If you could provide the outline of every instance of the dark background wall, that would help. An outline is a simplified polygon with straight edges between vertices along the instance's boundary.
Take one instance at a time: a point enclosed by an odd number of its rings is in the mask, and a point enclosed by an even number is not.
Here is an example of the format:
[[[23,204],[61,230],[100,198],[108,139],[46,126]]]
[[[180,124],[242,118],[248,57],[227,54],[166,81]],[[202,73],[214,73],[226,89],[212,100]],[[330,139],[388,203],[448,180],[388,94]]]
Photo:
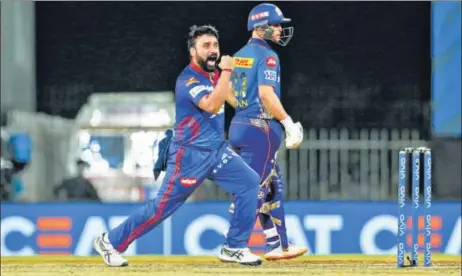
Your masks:
[[[424,136],[428,135],[430,124],[429,112],[430,86],[430,2],[277,2],[285,16],[292,18],[295,29],[295,36],[287,47],[274,46],[281,57],[283,100],[293,117],[303,122],[306,127],[365,127],[420,128]],[[222,53],[232,54],[245,44],[249,36],[246,27],[248,12],[257,2],[202,2],[198,3],[180,2],[36,2],[37,52],[37,109],[46,113],[73,118],[92,92],[139,91],[159,91],[172,90],[175,78],[188,62],[188,57],[185,40],[190,24],[214,24],[222,34],[220,40]]]

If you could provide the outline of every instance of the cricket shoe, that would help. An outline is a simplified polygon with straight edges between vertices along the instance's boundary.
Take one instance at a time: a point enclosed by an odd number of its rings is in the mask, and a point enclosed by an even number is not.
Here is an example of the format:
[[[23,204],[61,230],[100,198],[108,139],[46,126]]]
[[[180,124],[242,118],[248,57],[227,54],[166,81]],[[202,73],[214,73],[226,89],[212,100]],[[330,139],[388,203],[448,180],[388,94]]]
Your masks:
[[[113,248],[112,244],[108,241],[107,234],[108,233],[102,233],[104,234],[98,236],[94,241],[93,245],[95,250],[101,255],[104,261],[108,266],[115,267],[123,267],[128,266],[128,261],[122,257],[122,255]]]
[[[262,261],[262,259],[258,256],[252,253],[249,248],[241,248],[235,249],[229,248],[225,245],[221,250],[219,255],[218,258],[223,262],[233,262],[249,266],[257,266],[261,265]]]
[[[309,250],[305,247],[300,247],[292,245],[288,245],[290,246],[285,250],[280,246],[273,248],[268,248],[267,246],[267,252],[264,256],[265,259],[269,261],[286,260],[295,258],[303,255]]]

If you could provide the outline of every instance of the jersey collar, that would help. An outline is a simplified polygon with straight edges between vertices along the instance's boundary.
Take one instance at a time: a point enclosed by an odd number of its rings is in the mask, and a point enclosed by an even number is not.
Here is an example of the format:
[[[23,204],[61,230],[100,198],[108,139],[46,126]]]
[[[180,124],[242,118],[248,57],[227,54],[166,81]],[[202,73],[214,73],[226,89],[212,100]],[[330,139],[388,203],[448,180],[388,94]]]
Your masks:
[[[250,38],[248,42],[249,45],[253,44],[261,46],[268,49],[271,49],[271,47],[265,40],[254,38]]]
[[[217,82],[219,77],[219,72],[220,71],[216,70],[212,73],[207,72],[201,68],[192,61],[191,61],[189,65],[192,69],[193,70],[202,75],[208,79],[214,84],[212,85],[216,85]]]

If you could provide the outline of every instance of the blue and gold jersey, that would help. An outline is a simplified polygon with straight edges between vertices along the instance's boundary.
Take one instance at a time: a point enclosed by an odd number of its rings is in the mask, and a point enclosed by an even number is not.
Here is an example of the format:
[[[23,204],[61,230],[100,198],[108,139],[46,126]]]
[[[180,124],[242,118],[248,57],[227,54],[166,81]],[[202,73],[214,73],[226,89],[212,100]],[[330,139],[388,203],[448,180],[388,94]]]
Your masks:
[[[258,89],[258,85],[268,85],[273,87],[276,94],[280,99],[280,63],[278,57],[265,40],[251,38],[246,45],[234,54],[235,68],[232,75],[232,80],[234,88],[234,93],[237,99],[236,117],[240,117],[266,119],[273,119],[273,117],[266,109],[260,99]]]

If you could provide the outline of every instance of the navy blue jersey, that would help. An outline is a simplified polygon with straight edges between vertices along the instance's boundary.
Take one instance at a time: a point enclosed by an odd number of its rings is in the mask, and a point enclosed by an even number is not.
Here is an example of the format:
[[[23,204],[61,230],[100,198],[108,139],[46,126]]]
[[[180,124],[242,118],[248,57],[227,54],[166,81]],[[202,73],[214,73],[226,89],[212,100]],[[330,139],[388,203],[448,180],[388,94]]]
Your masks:
[[[176,110],[175,133],[173,141],[180,145],[192,145],[200,148],[215,149],[219,147],[224,140],[224,104],[215,114],[207,112],[199,108],[198,104],[202,97],[206,96],[212,92],[219,77],[219,72],[210,73],[206,72],[196,65],[191,62],[182,72],[177,79],[175,88],[176,100]]]
[[[232,76],[233,85],[238,104],[236,108],[236,117],[241,117],[267,119],[272,119],[273,117],[266,109],[260,99],[258,89],[258,85],[268,85],[273,87],[276,94],[280,99],[280,64],[278,55],[274,52],[266,41],[258,39],[251,38],[246,45],[242,48],[234,55],[235,67]]]

